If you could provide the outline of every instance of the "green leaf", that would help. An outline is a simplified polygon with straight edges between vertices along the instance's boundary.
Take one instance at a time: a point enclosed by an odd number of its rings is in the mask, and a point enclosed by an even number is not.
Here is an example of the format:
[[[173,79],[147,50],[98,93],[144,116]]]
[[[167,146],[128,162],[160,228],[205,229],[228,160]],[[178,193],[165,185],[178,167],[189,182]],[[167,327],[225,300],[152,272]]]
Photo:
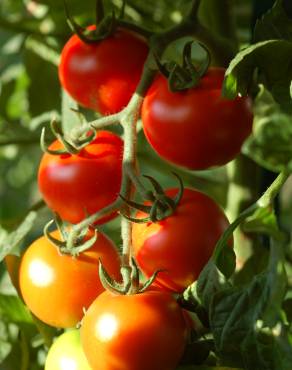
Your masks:
[[[228,247],[223,248],[221,252],[217,258],[216,264],[218,268],[224,275],[227,278],[231,277],[235,270],[236,266],[236,256],[234,251],[232,247],[226,246]]]
[[[292,170],[292,148],[291,144],[292,140],[292,114],[285,113],[275,101],[270,93],[261,85],[260,90],[255,100],[254,109],[254,126],[252,135],[247,139],[241,151],[260,165],[272,171],[279,172],[285,169]]]
[[[276,331],[281,334],[284,330],[284,325],[281,320],[281,307],[285,294],[287,282],[283,262],[283,250],[280,244],[273,243],[271,247],[270,261],[268,269],[263,273],[254,277],[250,283],[241,287],[233,287],[223,290],[218,291],[210,302],[210,324],[214,337],[216,347],[216,351],[222,364],[230,366],[236,366],[243,367],[247,370],[288,370],[289,368],[285,366],[292,354],[292,346],[290,355],[282,351],[278,342],[279,335],[274,334]],[[286,345],[290,345],[286,335],[283,339]]]
[[[200,275],[196,285],[196,291],[199,298],[203,306],[207,309],[211,304],[211,302],[215,294],[226,288],[229,284],[224,277],[217,268],[212,258],[204,268]]]
[[[292,298],[290,298],[286,299],[283,303],[283,309],[286,315],[287,319],[287,320],[290,324],[292,321]]]
[[[281,231],[279,229],[276,218],[274,210],[270,207],[263,207],[256,210],[252,216],[248,217],[245,221],[242,226],[245,232],[256,232],[265,234],[270,236],[277,240],[286,241],[287,239],[286,235]]]
[[[28,310],[19,297],[0,294],[0,317],[3,322],[11,323],[12,322],[18,324],[33,324],[32,317]]]
[[[12,348],[12,346],[10,342],[9,341],[9,337],[7,325],[0,321],[0,365],[4,359],[8,356]]]
[[[249,89],[254,78],[254,72],[258,70],[257,79],[257,83],[263,82],[272,94],[275,100],[287,111],[291,111],[291,106],[290,85],[292,78],[292,42],[284,40],[270,40],[259,42],[246,48],[238,53],[232,61],[226,71],[224,84],[222,93],[226,97],[231,99],[235,98],[239,93],[242,96],[247,95]]]
[[[284,0],[277,0],[274,5],[262,18],[257,21],[254,32],[254,39],[256,42],[265,40],[278,39],[284,39],[292,42],[292,21],[287,15],[284,9],[282,4]]]
[[[53,49],[42,41],[39,40],[31,37],[26,40],[25,45],[27,49],[33,52],[41,58],[48,62],[54,64],[52,65],[58,66],[60,62],[60,55]]]
[[[252,254],[246,261],[243,266],[235,275],[233,281],[236,286],[248,284],[253,278],[254,276],[259,274],[263,272],[267,268],[269,255],[269,250],[259,243],[254,246]]]
[[[26,236],[33,226],[35,221],[36,220],[37,212],[33,211],[31,211],[26,217],[22,223],[17,227],[17,229],[12,232],[8,234],[0,228],[0,262],[4,259],[6,255],[10,253],[24,238]]]
[[[31,116],[37,116],[41,114],[45,111],[60,110],[60,85],[56,66],[49,63],[41,57],[30,50],[26,49],[24,51],[24,57],[25,67],[30,80],[28,91],[29,105]]]

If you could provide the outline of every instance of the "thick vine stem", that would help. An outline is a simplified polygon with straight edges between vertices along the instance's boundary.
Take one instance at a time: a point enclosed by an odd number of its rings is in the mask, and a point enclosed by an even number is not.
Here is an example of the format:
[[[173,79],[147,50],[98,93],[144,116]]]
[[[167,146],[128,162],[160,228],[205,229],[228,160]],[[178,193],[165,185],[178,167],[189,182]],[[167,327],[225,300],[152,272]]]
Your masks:
[[[289,172],[283,171],[282,171],[273,182],[266,191],[258,200],[256,203],[259,207],[266,207],[270,205],[288,178],[290,174]]]
[[[96,120],[92,121],[89,123],[90,127],[96,130],[98,130],[106,127],[112,125],[120,123],[121,117],[122,117],[121,113],[118,113],[114,114],[106,116],[99,118]]]
[[[144,69],[141,80],[136,90],[129,103],[121,120],[121,124],[124,130],[124,141],[123,166],[123,175],[124,173],[121,189],[121,193],[126,199],[130,199],[132,187],[132,183],[131,179],[128,175],[128,169],[131,168],[135,171],[136,163],[136,127],[144,97],[155,75],[155,71],[147,66],[152,62],[152,55],[150,53],[144,67]],[[131,235],[132,223],[123,218],[121,226],[122,231],[123,249],[122,258],[124,263],[128,263],[131,257],[130,252],[131,248]],[[123,202],[122,213],[128,216],[130,215],[130,207]]]

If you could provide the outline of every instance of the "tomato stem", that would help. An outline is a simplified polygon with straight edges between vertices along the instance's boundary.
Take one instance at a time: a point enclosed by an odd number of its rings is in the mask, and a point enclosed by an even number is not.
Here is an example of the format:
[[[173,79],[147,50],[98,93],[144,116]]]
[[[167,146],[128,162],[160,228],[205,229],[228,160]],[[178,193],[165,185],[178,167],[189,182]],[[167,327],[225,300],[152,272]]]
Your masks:
[[[230,225],[225,231],[217,243],[212,257],[216,261],[217,261],[221,253],[226,246],[229,239],[238,226],[248,217],[252,215],[257,209],[266,207],[271,206],[274,199],[279,192],[289,176],[289,173],[283,170],[272,183],[263,195],[254,203],[249,207],[242,212]]]
[[[120,123],[121,115],[121,113],[118,113],[114,114],[102,117],[90,122],[90,127],[91,127],[96,130],[98,130],[106,127],[111,125],[118,124]]]
[[[105,13],[104,12],[104,5],[103,0],[96,0],[96,28],[104,18]]]

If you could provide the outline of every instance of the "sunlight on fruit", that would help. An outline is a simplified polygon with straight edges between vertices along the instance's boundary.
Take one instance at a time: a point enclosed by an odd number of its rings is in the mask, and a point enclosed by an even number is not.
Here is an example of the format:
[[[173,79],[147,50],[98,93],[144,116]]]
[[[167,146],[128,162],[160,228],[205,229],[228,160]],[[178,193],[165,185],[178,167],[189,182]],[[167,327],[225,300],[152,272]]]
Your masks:
[[[70,358],[64,357],[60,359],[60,369],[65,370],[78,370],[76,361]]]
[[[50,284],[54,279],[54,274],[53,269],[42,261],[37,259],[33,261],[32,262],[29,267],[29,276],[34,285],[41,287],[44,287]]]
[[[105,342],[111,340],[116,333],[118,328],[118,324],[114,315],[110,314],[105,314],[101,316],[96,325],[96,335],[100,341]]]

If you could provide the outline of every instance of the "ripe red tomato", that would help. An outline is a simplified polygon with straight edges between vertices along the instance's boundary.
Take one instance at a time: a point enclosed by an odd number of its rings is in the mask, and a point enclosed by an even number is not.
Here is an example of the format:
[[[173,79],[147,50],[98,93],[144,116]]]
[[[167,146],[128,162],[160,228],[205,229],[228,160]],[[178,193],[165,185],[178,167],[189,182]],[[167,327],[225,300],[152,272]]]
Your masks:
[[[50,349],[47,356],[45,366],[45,370],[91,370],[88,363],[81,346],[80,337],[80,333],[78,329],[74,329],[66,332],[59,336],[53,344]]]
[[[120,29],[109,37],[94,44],[86,44],[75,35],[71,37],[62,50],[60,66],[59,67],[59,78],[64,89],[79,103],[85,107],[98,111],[104,114],[116,113],[126,106],[135,90],[140,79],[144,63],[148,53],[148,47],[145,41],[138,35],[128,31]],[[88,28],[93,29],[96,27],[92,26]]]
[[[82,322],[81,333],[81,342],[86,356],[93,370],[174,370],[183,353],[186,341],[187,331],[185,322],[180,308],[170,293],[151,290],[143,293],[132,295],[115,295],[106,291],[95,300],[86,313]]]
[[[72,223],[78,223],[88,216],[110,204],[117,198],[120,189],[122,172],[122,163],[123,141],[116,135],[107,131],[99,131],[95,140],[88,145],[76,155],[67,154],[63,155],[53,155],[45,153],[42,159],[39,167],[38,180],[39,188],[47,205],[54,211],[58,213],[62,219]],[[49,148],[55,150],[62,148],[62,144],[56,140]],[[99,220],[99,224],[117,215],[115,213]]]
[[[52,326],[65,328],[74,326],[83,318],[83,309],[88,307],[92,302],[104,289],[101,284],[98,273],[98,268],[99,258],[101,259],[106,269],[114,276],[119,279],[120,262],[119,255],[113,243],[103,234],[99,232],[97,240],[91,248],[82,253],[77,257],[72,257],[69,255],[62,255],[50,241],[43,236],[32,243],[29,248],[25,251],[21,261],[19,273],[19,281],[21,293],[26,304],[35,316],[44,322]],[[55,231],[52,235],[59,238],[59,232]],[[93,236],[93,231],[89,231],[87,237]]]
[[[155,281],[157,285],[175,292],[181,292],[196,279],[211,256],[216,243],[229,224],[228,220],[219,206],[210,198],[206,195],[198,191],[190,189],[185,189],[181,200],[174,213],[170,216],[159,222],[137,223],[133,223],[132,235],[133,253],[137,262],[144,273],[149,277],[157,270],[162,269],[166,272],[160,272]],[[178,189],[169,189],[165,193],[172,197],[177,193]],[[140,218],[146,217],[145,213],[138,211],[135,217]]]
[[[165,76],[159,75],[153,83],[147,93],[142,106],[142,117],[144,132],[148,141],[156,152],[164,159],[176,165],[195,170],[200,170],[225,164],[236,157],[239,153],[243,142],[251,133],[252,123],[251,103],[248,97],[242,98],[238,97],[234,100],[228,100],[221,97],[221,91],[224,75],[224,68],[210,68],[197,87],[185,91],[173,93],[169,91]]]

